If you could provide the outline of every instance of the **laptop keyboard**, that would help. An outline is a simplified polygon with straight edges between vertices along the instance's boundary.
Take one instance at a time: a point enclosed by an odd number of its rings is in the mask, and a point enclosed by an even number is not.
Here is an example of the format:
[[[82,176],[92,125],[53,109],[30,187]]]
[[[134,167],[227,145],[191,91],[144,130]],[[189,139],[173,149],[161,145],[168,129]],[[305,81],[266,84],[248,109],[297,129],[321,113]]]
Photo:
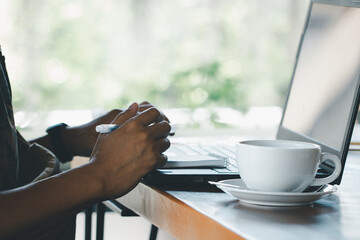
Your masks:
[[[204,155],[213,154],[228,158],[228,164],[226,168],[216,168],[213,170],[215,170],[221,173],[226,172],[237,172],[237,168],[235,158],[235,151],[234,147],[235,146],[223,144],[215,145],[208,146],[210,145],[194,145],[178,144],[174,144],[164,153],[168,156],[174,156],[194,155],[192,156],[200,155]]]

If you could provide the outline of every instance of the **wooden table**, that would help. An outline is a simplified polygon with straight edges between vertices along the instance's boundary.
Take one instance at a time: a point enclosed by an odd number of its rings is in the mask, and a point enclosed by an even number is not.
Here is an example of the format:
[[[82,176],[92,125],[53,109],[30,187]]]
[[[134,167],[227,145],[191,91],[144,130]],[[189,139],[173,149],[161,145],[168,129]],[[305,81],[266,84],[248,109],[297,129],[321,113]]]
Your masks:
[[[163,189],[141,183],[127,195],[113,201],[129,208],[156,226],[177,239],[309,239],[360,239],[360,152],[350,152],[347,161],[342,182],[336,193],[323,198],[310,205],[298,207],[273,207],[259,206],[241,203],[236,199],[222,192],[190,190],[177,190]],[[105,205],[114,210],[118,207],[108,200]]]

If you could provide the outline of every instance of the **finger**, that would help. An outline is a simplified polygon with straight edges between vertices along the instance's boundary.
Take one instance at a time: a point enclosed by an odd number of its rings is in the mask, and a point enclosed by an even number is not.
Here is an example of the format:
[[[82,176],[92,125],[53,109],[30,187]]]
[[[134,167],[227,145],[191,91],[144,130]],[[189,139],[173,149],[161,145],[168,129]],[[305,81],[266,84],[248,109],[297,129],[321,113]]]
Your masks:
[[[152,107],[155,107],[151,105],[144,105],[146,106],[142,105],[139,105],[139,112],[142,112]]]
[[[112,123],[115,124],[121,125],[123,124],[130,119],[136,116],[138,112],[138,109],[139,107],[137,103],[134,103],[130,105],[128,109],[123,112],[122,112],[116,116]]]
[[[161,111],[160,113],[162,117],[162,120],[164,120],[168,122],[170,122],[170,121]]]
[[[146,101],[145,101],[139,104],[140,109],[141,108],[146,108],[144,109],[151,107],[153,107],[153,105]]]
[[[152,107],[141,113],[137,116],[137,121],[144,126],[147,126],[151,124],[156,122],[160,122],[163,120],[162,117],[162,116],[159,110],[153,107]]]
[[[146,102],[141,102],[143,103],[139,104],[139,111],[142,112],[152,107],[154,107],[153,105],[148,102],[144,101]]]
[[[106,119],[103,119],[109,121],[105,123],[109,123],[115,119],[119,114],[123,112],[123,110],[119,109],[114,109],[112,110],[102,117]]]
[[[163,122],[156,123],[148,127],[150,137],[153,139],[157,139],[167,137],[169,134],[171,130],[171,127],[169,123],[165,121],[161,121]]]
[[[139,111],[142,112],[149,108],[154,107],[152,104],[146,101],[142,102],[139,106]],[[165,121],[170,122],[169,118],[164,114],[161,112],[160,112],[162,116],[162,117]]]
[[[170,121],[168,117],[166,115],[162,114],[165,121],[166,121],[170,123]]]
[[[159,153],[162,153],[166,151],[171,145],[171,144],[168,138],[166,137],[167,138],[163,138],[156,141],[156,143],[155,143],[158,149]]]
[[[163,167],[166,163],[168,159],[168,157],[164,154],[160,154],[158,157],[156,166],[155,167],[155,168],[159,168]]]
[[[176,132],[177,128],[177,125],[175,124],[169,124],[171,128],[170,131],[169,136],[174,136]]]

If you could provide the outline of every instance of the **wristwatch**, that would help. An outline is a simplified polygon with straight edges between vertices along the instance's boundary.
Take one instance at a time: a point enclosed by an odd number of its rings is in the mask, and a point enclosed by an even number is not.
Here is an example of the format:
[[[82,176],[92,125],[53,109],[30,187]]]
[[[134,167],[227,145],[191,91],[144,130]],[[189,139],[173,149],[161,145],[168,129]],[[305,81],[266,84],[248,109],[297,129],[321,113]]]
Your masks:
[[[68,153],[65,147],[61,134],[63,129],[67,127],[68,125],[64,123],[61,123],[48,127],[46,131],[48,134],[54,150],[55,155],[57,156],[60,161],[60,162],[65,163],[71,161],[73,157],[72,155]]]

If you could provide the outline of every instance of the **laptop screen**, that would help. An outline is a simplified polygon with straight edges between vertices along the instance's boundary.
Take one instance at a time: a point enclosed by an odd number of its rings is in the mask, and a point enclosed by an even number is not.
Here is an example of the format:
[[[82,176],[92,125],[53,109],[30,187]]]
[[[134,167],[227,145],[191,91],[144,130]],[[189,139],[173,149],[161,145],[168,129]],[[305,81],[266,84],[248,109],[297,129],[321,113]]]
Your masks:
[[[360,64],[360,8],[345,7],[314,3],[312,7],[304,35],[303,36],[301,49],[298,56],[296,68],[293,77],[292,85],[282,123],[283,127],[326,145],[336,150],[340,151],[347,133],[348,122],[352,112],[354,97],[357,92]]]
[[[285,139],[307,141],[321,144],[323,151],[335,153],[345,164],[346,155],[358,107],[358,100],[360,75],[360,8],[319,3],[313,1],[308,17],[298,53],[297,60],[288,97],[283,116],[277,135],[277,139]]]

